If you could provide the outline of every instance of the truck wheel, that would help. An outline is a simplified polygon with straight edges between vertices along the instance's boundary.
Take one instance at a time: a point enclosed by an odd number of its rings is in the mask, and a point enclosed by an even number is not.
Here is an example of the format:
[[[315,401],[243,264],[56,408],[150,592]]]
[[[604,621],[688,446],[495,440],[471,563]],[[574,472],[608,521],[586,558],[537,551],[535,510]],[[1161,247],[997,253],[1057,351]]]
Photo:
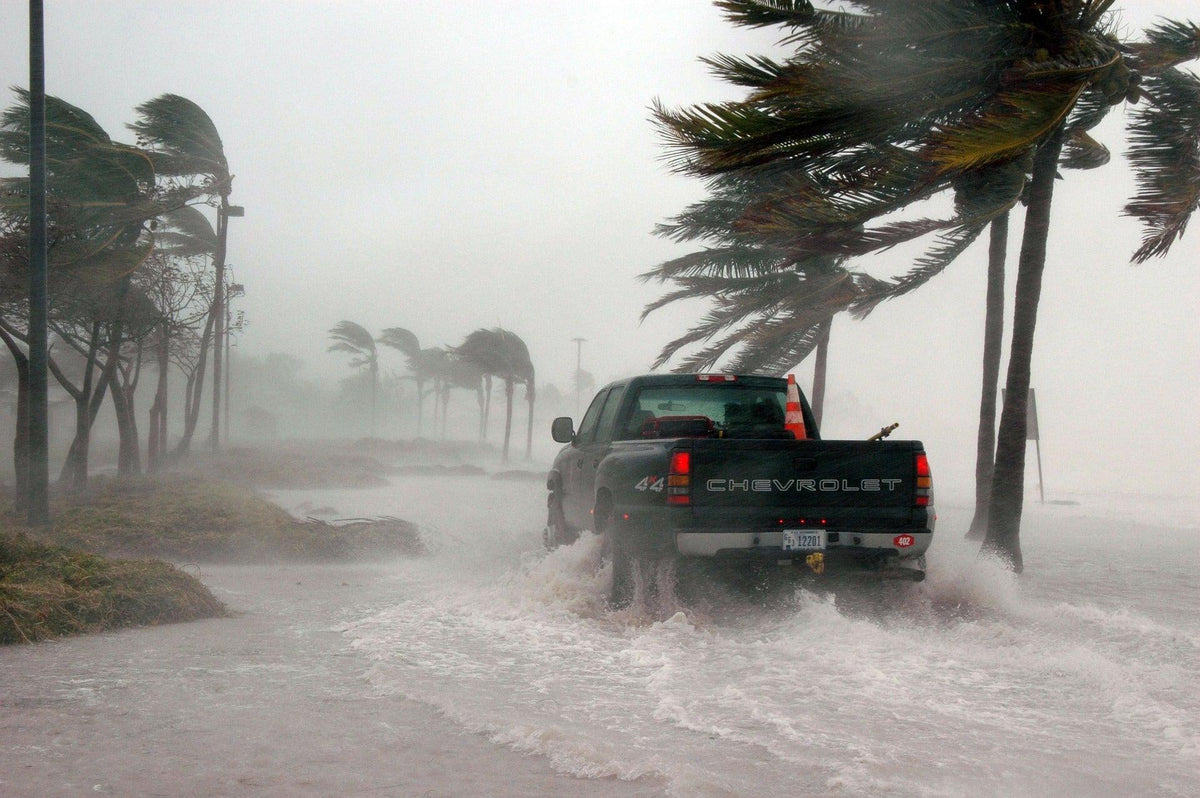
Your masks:
[[[544,545],[549,551],[561,546],[573,543],[579,535],[567,526],[564,512],[562,508],[561,501],[555,494],[550,494],[548,498],[548,516],[543,535]]]
[[[630,605],[634,596],[634,561],[624,545],[613,536],[611,543],[612,569],[612,580],[610,589],[609,606],[615,609],[621,609]]]
[[[634,560],[625,543],[619,539],[614,526],[610,501],[605,497],[597,501],[594,514],[596,532],[604,537],[604,547],[610,556],[612,565],[612,579],[610,587],[609,604],[611,608],[618,609],[626,607],[632,602],[634,594]]]

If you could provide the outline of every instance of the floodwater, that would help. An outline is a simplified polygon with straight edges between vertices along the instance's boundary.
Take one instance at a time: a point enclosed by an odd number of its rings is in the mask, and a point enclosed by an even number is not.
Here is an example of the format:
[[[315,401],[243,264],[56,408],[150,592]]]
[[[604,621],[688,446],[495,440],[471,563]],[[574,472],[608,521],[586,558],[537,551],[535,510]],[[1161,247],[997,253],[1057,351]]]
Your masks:
[[[1018,578],[981,559],[957,537],[970,515],[964,507],[942,507],[927,581],[919,585],[779,575],[765,589],[707,581],[693,573],[659,573],[657,596],[621,613],[604,608],[607,574],[594,536],[546,555],[540,545],[545,490],[539,482],[450,476],[405,478],[384,489],[272,493],[289,510],[326,516],[396,515],[420,523],[433,552],[419,559],[351,569],[217,569],[206,577],[228,604],[248,611],[244,617],[0,651],[0,680],[20,701],[0,699],[0,793],[74,794],[61,784],[122,795],[156,779],[164,794],[619,795],[739,796],[780,795],[1200,795],[1200,536],[1193,505],[1113,496],[1079,497],[1079,506],[1029,505],[1023,532],[1026,573]],[[194,763],[210,752],[231,758],[187,780],[170,782],[168,763]],[[87,784],[67,762],[94,756],[104,776]],[[66,724],[74,706],[95,734],[46,728]]]
[[[928,580],[922,584],[785,580],[764,594],[692,584],[661,591],[650,605],[614,614],[603,607],[607,577],[594,536],[547,555],[538,546],[544,492],[541,485],[431,479],[401,482],[367,512],[399,511],[426,527],[436,554],[397,571],[397,602],[347,626],[347,644],[371,662],[365,676],[375,688],[432,706],[459,725],[506,747],[547,757],[557,770],[583,777],[653,778],[674,795],[854,794],[941,795],[1200,794],[1200,530],[1186,508],[1122,497],[1088,497],[1081,506],[1030,505],[1025,527],[1026,574],[1018,578],[975,556],[976,548],[957,539],[968,517],[965,508],[944,509]],[[333,492],[314,500],[338,508],[354,497]]]

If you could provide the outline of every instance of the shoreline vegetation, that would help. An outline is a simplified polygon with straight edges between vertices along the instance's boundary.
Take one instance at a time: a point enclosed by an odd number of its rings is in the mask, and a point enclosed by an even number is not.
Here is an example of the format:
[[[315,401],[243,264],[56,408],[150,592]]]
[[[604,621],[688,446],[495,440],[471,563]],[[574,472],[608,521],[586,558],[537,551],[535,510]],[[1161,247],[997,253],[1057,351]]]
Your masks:
[[[93,476],[84,492],[52,494],[52,524],[45,528],[26,528],[23,515],[14,510],[11,494],[0,486],[0,644],[32,642],[66,635],[225,616],[230,613],[199,580],[181,568],[200,563],[338,562],[420,555],[426,550],[416,525],[398,518],[357,519],[332,523],[312,518],[301,521],[257,492],[257,488],[376,487],[387,483],[385,474],[405,472],[383,464],[367,453],[282,447],[269,449],[232,449],[218,456],[194,456],[182,469],[151,476]]]

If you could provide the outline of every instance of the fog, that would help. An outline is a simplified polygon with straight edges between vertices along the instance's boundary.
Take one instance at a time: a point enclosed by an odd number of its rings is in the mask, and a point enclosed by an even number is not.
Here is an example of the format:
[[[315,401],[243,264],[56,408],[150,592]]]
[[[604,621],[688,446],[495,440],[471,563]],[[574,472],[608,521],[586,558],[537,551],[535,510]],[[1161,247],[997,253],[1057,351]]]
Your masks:
[[[646,108],[656,97],[673,106],[736,97],[696,59],[717,52],[764,52],[775,42],[773,32],[734,29],[705,2],[458,4],[347,2],[116,2],[51,2],[46,10],[47,91],[91,112],[115,138],[128,140],[135,105],[168,91],[194,99],[214,118],[235,176],[233,198],[247,213],[230,224],[229,262],[248,295],[236,302],[250,324],[238,341],[233,362],[282,352],[303,360],[302,376],[332,392],[349,372],[345,357],[326,353],[328,328],[347,318],[373,331],[400,325],[417,333],[423,346],[457,344],[472,328],[502,325],[527,340],[540,382],[568,391],[576,353],[572,337],[584,336],[583,366],[602,382],[646,370],[659,348],[703,312],[702,305],[671,307],[638,324],[639,311],[660,292],[635,275],[684,250],[651,235],[652,226],[703,196],[702,183],[670,174]],[[1128,264],[1141,232],[1119,212],[1131,190],[1119,109],[1096,133],[1116,156],[1106,169],[1067,173],[1057,190],[1033,369],[1048,491],[1141,490],[1195,496],[1200,488],[1200,430],[1190,412],[1200,398],[1200,328],[1193,315],[1200,302],[1195,229],[1166,258],[1135,267]],[[982,342],[985,244],[981,243],[921,291],[882,306],[863,322],[837,318],[831,348],[826,436],[861,437],[895,420],[902,436],[925,440],[943,487],[968,490],[972,476]],[[0,29],[10,32],[0,63],[4,85],[27,85],[24,4],[0,5]],[[1136,32],[1158,15],[1200,18],[1200,1],[1122,3],[1125,26]],[[917,251],[898,249],[855,266],[880,276],[904,272]],[[382,435],[412,434],[397,411]],[[284,434],[315,433],[299,418],[283,423]],[[384,370],[403,373],[399,353],[384,351]],[[1014,222],[1010,261],[1010,296],[1020,224]],[[543,456],[552,451],[539,418],[538,445]],[[365,434],[357,418],[344,433]],[[235,389],[234,414],[247,407]]]

